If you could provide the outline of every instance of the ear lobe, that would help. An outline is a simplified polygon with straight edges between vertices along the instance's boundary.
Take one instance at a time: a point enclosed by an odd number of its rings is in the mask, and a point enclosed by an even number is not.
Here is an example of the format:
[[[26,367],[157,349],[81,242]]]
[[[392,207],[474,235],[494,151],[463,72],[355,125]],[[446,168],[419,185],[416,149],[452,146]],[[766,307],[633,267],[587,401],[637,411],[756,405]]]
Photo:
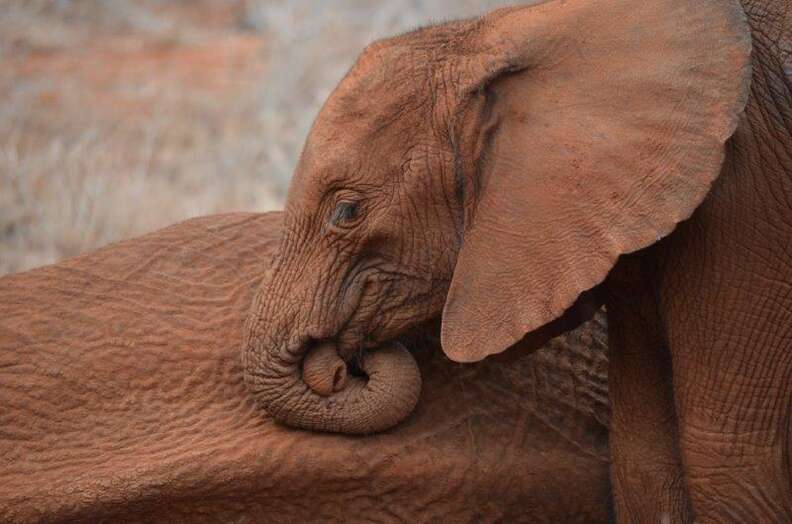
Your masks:
[[[750,35],[737,0],[686,1],[680,0],[579,0],[497,11],[480,21],[479,54],[467,59],[473,66],[459,104],[485,89],[497,127],[473,167],[465,170],[466,188],[480,187],[480,192],[466,191],[465,232],[443,314],[442,345],[449,358],[468,363],[502,351],[523,337],[559,317],[581,294],[603,280],[620,255],[646,247],[672,231],[677,223],[689,217],[706,195],[723,162],[725,141],[730,137],[746,101],[750,75]]]

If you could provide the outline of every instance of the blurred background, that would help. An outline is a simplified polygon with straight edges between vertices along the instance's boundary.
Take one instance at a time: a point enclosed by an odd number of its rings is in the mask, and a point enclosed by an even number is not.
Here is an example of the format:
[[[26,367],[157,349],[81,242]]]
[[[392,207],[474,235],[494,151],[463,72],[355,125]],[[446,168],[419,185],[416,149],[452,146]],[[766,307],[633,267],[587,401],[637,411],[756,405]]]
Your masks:
[[[0,0],[0,275],[57,261],[103,244],[144,233],[193,216],[230,211],[262,211],[280,208],[304,138],[320,105],[368,41],[434,22],[470,16],[514,1],[429,0]]]

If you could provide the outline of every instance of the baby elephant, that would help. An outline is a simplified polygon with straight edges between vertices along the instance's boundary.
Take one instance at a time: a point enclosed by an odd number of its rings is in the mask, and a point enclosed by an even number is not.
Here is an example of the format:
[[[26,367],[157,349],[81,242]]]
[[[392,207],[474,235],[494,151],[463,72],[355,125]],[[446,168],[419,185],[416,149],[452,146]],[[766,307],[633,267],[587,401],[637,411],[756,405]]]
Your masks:
[[[245,380],[261,406],[279,420],[305,429],[368,434],[396,424],[412,410],[420,383],[406,351],[392,341],[423,323],[439,318],[443,353],[457,362],[475,362],[519,344],[526,351],[584,319],[606,302],[610,335],[613,421],[610,452],[617,518],[622,521],[787,522],[792,520],[792,25],[792,4],[787,0],[558,0],[494,11],[479,18],[428,27],[369,45],[327,100],[309,133],[289,190],[284,219],[285,235],[274,265],[253,303],[243,342]],[[316,351],[328,365],[321,379],[304,359]]]

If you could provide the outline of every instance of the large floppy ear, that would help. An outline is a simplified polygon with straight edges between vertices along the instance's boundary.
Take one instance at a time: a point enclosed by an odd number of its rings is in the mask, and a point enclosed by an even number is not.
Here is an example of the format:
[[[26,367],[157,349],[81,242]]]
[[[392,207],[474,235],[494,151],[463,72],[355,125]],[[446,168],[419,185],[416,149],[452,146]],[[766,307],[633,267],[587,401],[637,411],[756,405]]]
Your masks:
[[[495,11],[478,22],[458,68],[465,73],[457,100],[464,125],[477,127],[478,138],[472,140],[460,177],[465,209],[465,231],[442,318],[442,346],[451,360],[471,362],[502,351],[530,332],[558,318],[585,291],[602,282],[620,255],[651,245],[692,214],[720,172],[726,144],[746,103],[750,74],[750,35],[738,0],[561,0],[533,6]]]

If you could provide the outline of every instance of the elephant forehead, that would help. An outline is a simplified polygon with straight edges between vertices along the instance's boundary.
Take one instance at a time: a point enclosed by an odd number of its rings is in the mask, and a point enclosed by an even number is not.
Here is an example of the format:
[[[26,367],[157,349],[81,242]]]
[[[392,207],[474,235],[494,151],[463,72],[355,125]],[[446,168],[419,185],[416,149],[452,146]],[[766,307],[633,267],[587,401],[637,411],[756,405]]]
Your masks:
[[[445,519],[472,520],[483,510],[494,519],[524,518],[526,512],[562,520],[583,513],[595,520],[606,520],[607,478],[604,424],[584,409],[571,410],[547,401],[552,392],[529,377],[543,372],[531,358],[518,362],[507,372],[493,363],[464,367],[444,360],[438,348],[422,347],[419,358],[426,386],[417,411],[405,423],[384,434],[360,439],[290,430],[263,416],[244,388],[239,354],[244,319],[259,281],[278,242],[281,214],[227,214],[197,219],[52,266],[0,279],[0,429],[0,520],[19,522],[66,519],[102,520],[138,514],[161,520],[188,520],[198,514],[217,520],[276,517],[299,521],[317,517],[339,521],[362,511],[409,520]],[[588,444],[557,429],[572,426],[589,429],[600,440]],[[562,389],[573,388],[569,375],[554,377]]]
[[[293,206],[313,208],[321,199],[334,190],[377,188],[390,179],[394,173],[398,173],[410,143],[406,141],[389,139],[381,128],[378,135],[369,133],[365,125],[360,123],[353,124],[342,130],[335,128],[325,131],[329,124],[317,122],[309,136],[290,184],[287,202],[287,211]],[[399,137],[398,131],[394,136]]]

